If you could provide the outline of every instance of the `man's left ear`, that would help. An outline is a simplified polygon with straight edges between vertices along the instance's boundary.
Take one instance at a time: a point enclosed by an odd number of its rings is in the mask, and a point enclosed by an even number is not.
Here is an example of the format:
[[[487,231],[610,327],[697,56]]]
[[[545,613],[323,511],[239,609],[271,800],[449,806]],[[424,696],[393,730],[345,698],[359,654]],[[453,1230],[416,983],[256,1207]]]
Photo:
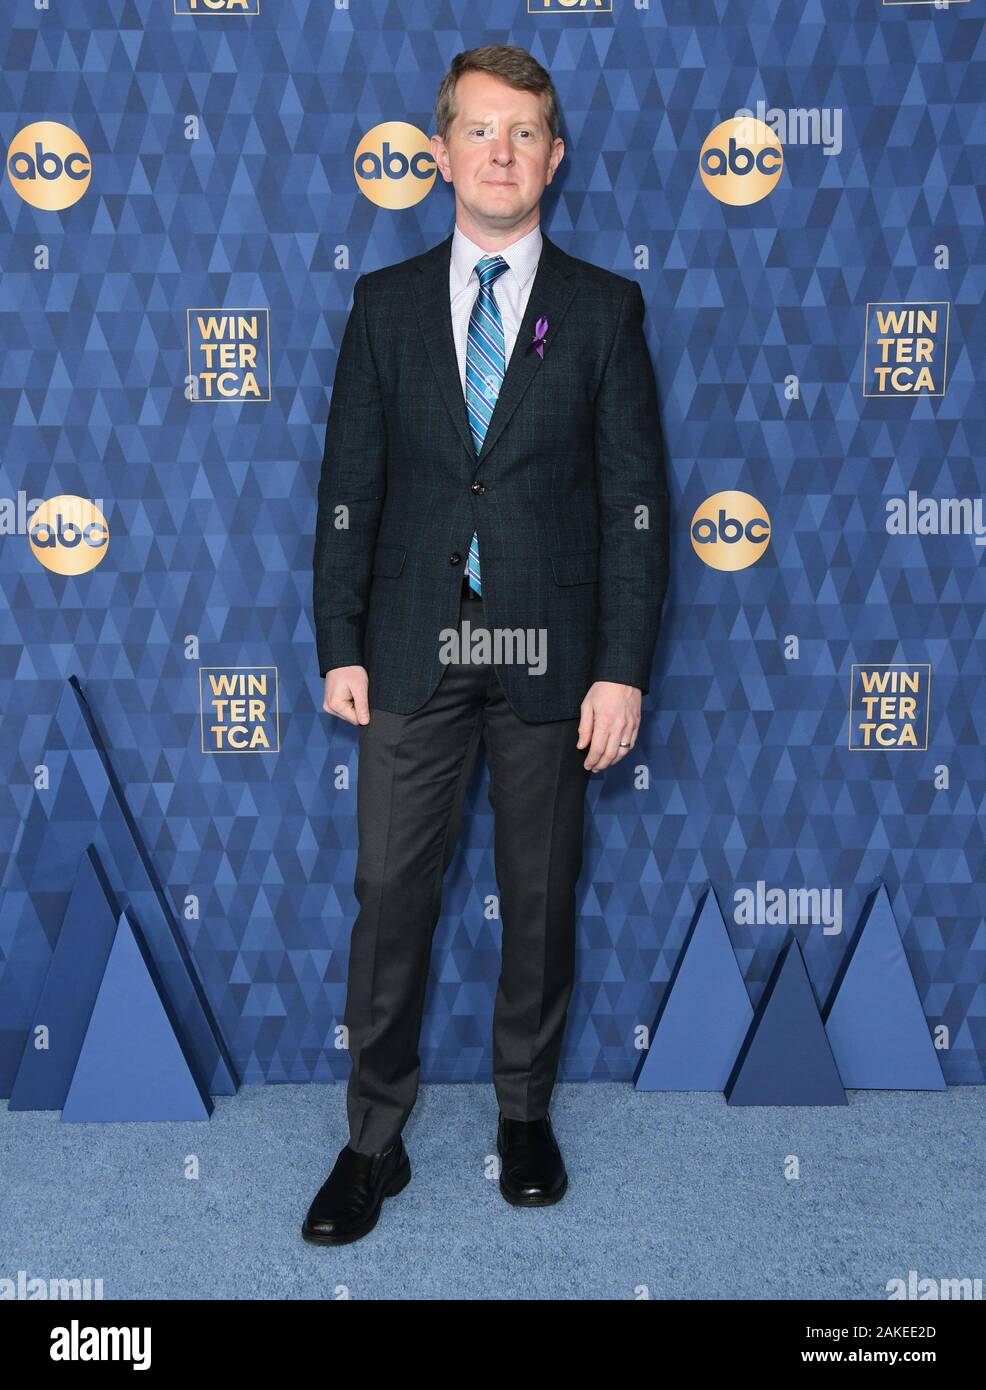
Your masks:
[[[447,150],[439,136],[432,136],[431,140],[432,156],[437,168],[441,174],[445,182],[451,182],[451,174],[446,172],[447,158]]]

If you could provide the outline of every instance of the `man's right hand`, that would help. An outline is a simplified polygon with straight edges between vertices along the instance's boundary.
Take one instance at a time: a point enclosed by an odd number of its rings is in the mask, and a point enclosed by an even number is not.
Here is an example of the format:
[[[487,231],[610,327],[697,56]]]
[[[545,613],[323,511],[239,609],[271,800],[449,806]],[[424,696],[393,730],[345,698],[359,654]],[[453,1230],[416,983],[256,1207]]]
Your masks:
[[[355,724],[367,724],[370,718],[368,702],[368,671],[362,666],[357,665],[332,668],[326,673],[323,700],[323,710]]]

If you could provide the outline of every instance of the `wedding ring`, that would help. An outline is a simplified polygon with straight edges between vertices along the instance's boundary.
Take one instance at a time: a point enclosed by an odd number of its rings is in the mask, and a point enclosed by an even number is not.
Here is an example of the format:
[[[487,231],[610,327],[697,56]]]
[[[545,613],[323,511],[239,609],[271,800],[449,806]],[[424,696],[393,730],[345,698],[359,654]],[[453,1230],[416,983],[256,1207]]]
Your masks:
[[[631,746],[629,742],[620,742],[619,746],[622,747],[629,747]]]

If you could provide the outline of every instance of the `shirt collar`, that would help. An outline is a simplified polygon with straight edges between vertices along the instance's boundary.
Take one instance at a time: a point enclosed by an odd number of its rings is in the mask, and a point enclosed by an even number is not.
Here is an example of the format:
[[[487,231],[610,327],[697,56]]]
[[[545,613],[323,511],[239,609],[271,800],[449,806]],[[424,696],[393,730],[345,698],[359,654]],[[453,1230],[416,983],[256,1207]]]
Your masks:
[[[485,256],[492,254],[500,254],[507,262],[520,288],[524,287],[535,272],[540,257],[542,241],[540,222],[527,233],[497,253],[490,253],[475,243],[463,233],[457,224],[454,228],[451,252],[451,273],[453,284],[453,293],[465,287],[475,270],[477,262]]]

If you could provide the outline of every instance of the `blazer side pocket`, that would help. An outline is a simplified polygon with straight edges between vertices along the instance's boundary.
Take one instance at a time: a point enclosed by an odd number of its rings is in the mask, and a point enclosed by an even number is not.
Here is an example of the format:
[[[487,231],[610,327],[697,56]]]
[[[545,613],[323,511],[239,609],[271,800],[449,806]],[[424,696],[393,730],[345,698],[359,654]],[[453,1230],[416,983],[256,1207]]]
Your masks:
[[[551,556],[551,563],[556,584],[564,585],[593,582],[598,581],[598,549],[592,548]]]
[[[395,577],[400,574],[406,560],[406,548],[401,546],[387,543],[380,543],[375,548],[373,557],[372,572],[381,575]]]

